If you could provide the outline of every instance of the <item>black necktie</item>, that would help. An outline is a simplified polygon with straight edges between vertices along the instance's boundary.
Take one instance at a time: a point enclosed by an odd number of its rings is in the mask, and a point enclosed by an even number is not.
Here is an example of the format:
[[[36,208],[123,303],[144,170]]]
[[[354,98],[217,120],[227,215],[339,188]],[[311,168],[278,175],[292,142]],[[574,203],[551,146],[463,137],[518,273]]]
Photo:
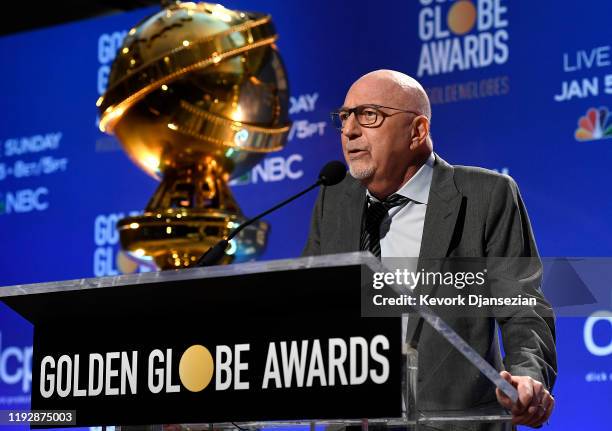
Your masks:
[[[375,201],[368,196],[369,205],[366,211],[365,223],[361,233],[360,246],[360,250],[369,250],[373,254],[379,258],[381,257],[380,238],[380,227],[383,220],[388,213],[388,210],[394,207],[403,205],[410,199],[398,194],[393,194],[382,201]]]

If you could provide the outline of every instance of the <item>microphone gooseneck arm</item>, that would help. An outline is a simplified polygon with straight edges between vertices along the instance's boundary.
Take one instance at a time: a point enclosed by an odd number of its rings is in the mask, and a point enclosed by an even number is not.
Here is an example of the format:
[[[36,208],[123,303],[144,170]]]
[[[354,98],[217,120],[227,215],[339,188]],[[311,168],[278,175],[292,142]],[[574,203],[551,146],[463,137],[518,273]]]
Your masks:
[[[197,267],[203,267],[215,265],[224,255],[230,240],[233,238],[245,228],[254,222],[289,203],[307,193],[322,184],[324,180],[320,179],[318,181],[299,193],[294,195],[273,207],[244,222],[236,228],[224,239],[220,241],[203,254],[199,259],[196,264]]]
[[[228,241],[233,238],[247,226],[274,211],[280,208],[298,198],[315,188],[322,184],[322,180],[318,180],[318,181],[299,193],[291,197],[271,208],[248,220],[243,223],[230,233],[226,239]]]
[[[220,241],[206,251],[198,260],[196,264],[199,267],[215,265],[225,255],[225,251],[231,239],[233,238],[245,228],[261,218],[278,209],[284,206],[315,188],[321,185],[330,186],[337,184],[343,179],[346,172],[345,166],[341,162],[333,161],[326,164],[321,171],[318,179],[314,184],[267,210],[252,218],[247,220],[231,231],[229,235],[224,239]]]

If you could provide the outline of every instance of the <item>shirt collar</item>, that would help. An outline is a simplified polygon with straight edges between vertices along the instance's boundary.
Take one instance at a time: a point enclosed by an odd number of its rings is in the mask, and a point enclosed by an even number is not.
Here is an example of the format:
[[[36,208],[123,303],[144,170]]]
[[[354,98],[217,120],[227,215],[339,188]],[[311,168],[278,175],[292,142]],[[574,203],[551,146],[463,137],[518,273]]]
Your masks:
[[[433,168],[435,160],[434,152],[432,152],[427,160],[414,176],[412,177],[394,193],[399,194],[421,204],[427,204],[433,175]],[[378,201],[370,192],[366,189],[367,196],[373,200]]]

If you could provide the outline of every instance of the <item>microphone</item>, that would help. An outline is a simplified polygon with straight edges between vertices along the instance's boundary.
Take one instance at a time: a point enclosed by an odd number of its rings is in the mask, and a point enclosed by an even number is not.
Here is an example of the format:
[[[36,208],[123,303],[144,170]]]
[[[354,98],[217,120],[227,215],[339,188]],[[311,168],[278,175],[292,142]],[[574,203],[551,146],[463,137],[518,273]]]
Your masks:
[[[313,189],[321,185],[328,186],[332,186],[341,182],[346,175],[346,167],[341,161],[330,161],[321,168],[317,181],[306,189],[296,194],[275,206],[248,220],[243,223],[231,232],[225,239],[220,241],[205,252],[197,261],[196,266],[201,267],[211,266],[217,263],[223,256],[230,240],[246,227],[270,213],[282,207]]]

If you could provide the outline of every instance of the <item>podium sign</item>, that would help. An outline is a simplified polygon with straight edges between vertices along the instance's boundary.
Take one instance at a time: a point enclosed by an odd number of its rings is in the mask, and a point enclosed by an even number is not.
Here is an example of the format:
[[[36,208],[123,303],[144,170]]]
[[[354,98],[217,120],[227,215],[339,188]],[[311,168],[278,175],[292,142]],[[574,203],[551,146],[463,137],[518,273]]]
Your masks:
[[[360,283],[364,261],[354,254],[332,261],[326,257],[247,264],[9,287],[1,290],[3,301],[34,324],[34,340],[32,410],[75,410],[76,426],[307,420],[324,419],[397,418],[402,415],[401,326],[399,318],[360,318]]]

